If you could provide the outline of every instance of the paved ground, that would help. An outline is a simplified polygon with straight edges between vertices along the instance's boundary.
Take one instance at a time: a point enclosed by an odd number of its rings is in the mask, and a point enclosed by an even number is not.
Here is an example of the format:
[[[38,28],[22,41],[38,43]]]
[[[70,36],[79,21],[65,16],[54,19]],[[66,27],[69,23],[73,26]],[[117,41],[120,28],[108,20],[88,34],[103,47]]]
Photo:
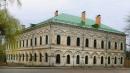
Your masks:
[[[130,73],[130,68],[102,68],[104,69],[100,68],[53,68],[43,67],[45,68],[41,67],[30,67],[32,68],[28,67],[0,67],[0,73]]]

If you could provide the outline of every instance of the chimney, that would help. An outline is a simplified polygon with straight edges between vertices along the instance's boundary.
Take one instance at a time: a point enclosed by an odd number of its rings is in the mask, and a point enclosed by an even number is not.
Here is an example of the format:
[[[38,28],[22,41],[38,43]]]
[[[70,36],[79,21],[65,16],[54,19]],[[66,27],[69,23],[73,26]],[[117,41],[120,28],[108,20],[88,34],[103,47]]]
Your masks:
[[[58,16],[58,10],[55,11],[55,16]]]
[[[86,18],[86,11],[83,11],[81,14],[81,21],[84,22],[85,22]]]
[[[101,23],[101,15],[97,15],[96,18],[96,23],[94,24],[100,25]]]

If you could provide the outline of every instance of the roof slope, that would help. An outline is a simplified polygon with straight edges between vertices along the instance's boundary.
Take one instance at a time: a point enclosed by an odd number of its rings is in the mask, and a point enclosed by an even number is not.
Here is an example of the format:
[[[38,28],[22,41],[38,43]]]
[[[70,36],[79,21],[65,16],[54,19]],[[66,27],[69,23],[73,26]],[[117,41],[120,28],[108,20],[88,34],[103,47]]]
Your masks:
[[[34,27],[31,27],[26,30],[30,29],[28,30],[33,29],[38,26],[43,25],[45,25],[43,24],[49,21],[56,22],[64,23],[69,25],[78,26],[84,28],[88,28],[93,29],[100,30],[108,32],[116,33],[120,34],[124,34],[125,36],[125,33],[112,28],[106,25],[102,24],[99,24],[101,25],[97,28],[93,27],[93,26],[95,23],[95,21],[91,19],[87,18],[84,24],[83,22],[82,24],[81,19],[80,17],[67,14],[61,13],[63,14],[59,14],[58,16],[53,17],[50,19],[49,19],[46,21],[40,23]]]
[[[69,23],[71,25],[77,26],[85,28],[90,28],[94,29],[101,30],[109,32],[117,33],[124,34],[123,32],[119,31],[108,26],[103,24],[99,24],[101,25],[97,28],[93,27],[93,26],[95,23],[95,21],[91,19],[87,18],[84,24],[83,22],[82,24],[81,19],[80,17],[67,14],[62,13],[62,14],[59,15],[52,18],[54,22],[55,21],[58,22]]]

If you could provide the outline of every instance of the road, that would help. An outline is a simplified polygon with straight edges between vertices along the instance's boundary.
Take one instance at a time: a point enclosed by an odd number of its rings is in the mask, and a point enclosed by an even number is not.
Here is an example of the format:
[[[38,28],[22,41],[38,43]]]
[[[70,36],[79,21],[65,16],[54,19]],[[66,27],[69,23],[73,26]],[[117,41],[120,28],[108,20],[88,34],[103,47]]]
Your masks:
[[[81,68],[0,68],[0,73],[130,73],[130,69],[127,68],[127,69],[122,68],[124,69],[120,68],[122,69],[118,68],[117,70],[117,68],[113,69],[115,68],[111,69],[113,68],[109,69],[91,69],[83,68],[85,69]]]

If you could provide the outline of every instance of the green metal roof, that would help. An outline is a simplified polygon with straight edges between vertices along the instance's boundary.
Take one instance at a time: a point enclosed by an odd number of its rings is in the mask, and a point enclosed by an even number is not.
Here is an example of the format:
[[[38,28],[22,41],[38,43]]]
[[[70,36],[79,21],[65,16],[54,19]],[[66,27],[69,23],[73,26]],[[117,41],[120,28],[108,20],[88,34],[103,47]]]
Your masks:
[[[82,24],[81,19],[80,17],[67,14],[61,13],[63,14],[59,14],[59,15],[52,18],[53,21],[56,22],[60,22],[65,23],[71,25],[77,26],[85,28],[90,28],[94,29],[101,30],[109,32],[117,33],[121,34],[125,34],[123,32],[116,30],[106,25],[103,24],[99,24],[101,25],[97,28],[93,27],[93,26],[95,23],[95,21],[91,19],[87,18],[84,24],[83,22]]]

